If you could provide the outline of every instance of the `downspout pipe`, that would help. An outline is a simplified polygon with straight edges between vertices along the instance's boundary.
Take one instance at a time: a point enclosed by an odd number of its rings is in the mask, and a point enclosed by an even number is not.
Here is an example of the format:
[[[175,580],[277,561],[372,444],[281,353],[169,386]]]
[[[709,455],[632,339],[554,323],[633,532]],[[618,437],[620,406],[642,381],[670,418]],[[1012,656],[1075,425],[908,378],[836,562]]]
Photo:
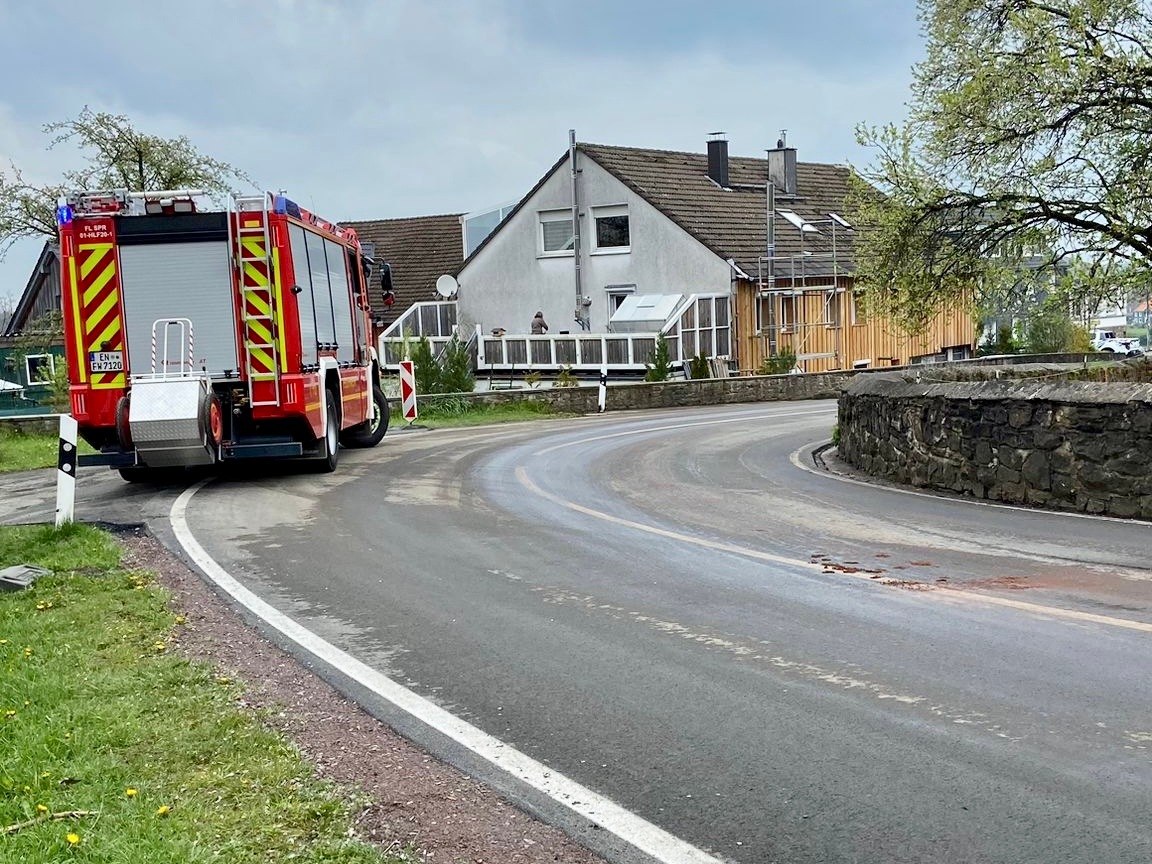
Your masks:
[[[569,129],[569,157],[570,161],[573,237],[574,279],[575,295],[575,320],[583,330],[589,330],[590,326],[587,315],[587,309],[583,304],[581,261],[581,236],[578,185],[579,169],[577,159],[576,133],[574,129]]]

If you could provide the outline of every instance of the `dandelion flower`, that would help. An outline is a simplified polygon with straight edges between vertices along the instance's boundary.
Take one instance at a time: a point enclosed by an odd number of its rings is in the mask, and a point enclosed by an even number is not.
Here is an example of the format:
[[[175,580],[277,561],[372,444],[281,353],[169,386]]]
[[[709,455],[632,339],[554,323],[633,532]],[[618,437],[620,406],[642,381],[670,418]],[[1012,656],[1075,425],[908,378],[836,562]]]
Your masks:
[[[169,814],[172,808],[168,805],[163,805],[156,809],[156,815],[161,816],[165,816]]]
[[[175,617],[175,622],[177,625],[181,625],[185,624],[186,620],[185,616],[181,615]]]
[[[47,779],[51,777],[51,773],[49,771],[45,771],[41,773],[40,778],[43,779]]]
[[[162,641],[158,641],[154,643],[153,648],[158,652],[166,650],[167,645]]]
[[[36,811],[40,814],[47,813],[49,808],[45,805],[41,803],[37,803],[35,807]]]
[[[16,716],[17,712],[15,709],[5,709],[4,714],[5,718],[10,718]]]
[[[66,835],[66,839],[69,845],[72,846],[78,845],[80,843],[81,839],[79,835],[75,833],[70,833]]]
[[[0,645],[4,645],[8,644],[9,639],[0,639]]]
[[[126,796],[130,798],[137,796],[138,790],[135,788],[128,787],[125,792]]]

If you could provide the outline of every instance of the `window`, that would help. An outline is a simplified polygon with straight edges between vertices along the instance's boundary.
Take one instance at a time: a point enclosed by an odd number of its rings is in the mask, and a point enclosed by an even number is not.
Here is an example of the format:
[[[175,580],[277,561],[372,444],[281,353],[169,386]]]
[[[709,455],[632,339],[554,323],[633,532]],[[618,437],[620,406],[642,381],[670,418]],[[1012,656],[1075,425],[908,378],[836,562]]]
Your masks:
[[[608,305],[608,315],[609,321],[614,313],[619,309],[625,298],[635,293],[635,285],[606,285],[605,290],[607,295]]]
[[[47,382],[52,380],[55,374],[54,357],[50,354],[38,354],[36,355],[26,355],[25,360],[27,383],[31,385],[40,382]]]
[[[306,246],[308,257],[315,314],[317,342],[321,345],[333,345],[337,342],[330,289],[328,264],[325,252],[325,241],[322,236],[311,231],[306,231]]]
[[[299,225],[289,224],[289,233],[294,283],[293,291],[298,306],[303,365],[311,365],[316,363],[318,359],[315,316],[309,264],[308,265],[306,232]]]
[[[464,252],[465,257],[469,256],[499,225],[513,210],[516,202],[509,202],[486,211],[467,214],[461,217],[463,228]]]
[[[850,302],[851,306],[850,310],[851,322],[852,325],[859,325],[865,323],[865,311],[861,302],[861,292],[856,291],[852,291],[850,295]]]
[[[594,230],[592,250],[597,251],[627,252],[630,248],[629,218],[626,205],[592,208]]]
[[[830,291],[825,294],[824,303],[824,322],[828,327],[837,328],[841,326],[841,313],[839,297],[835,291]]]
[[[542,211],[539,215],[541,231],[541,252],[546,255],[558,255],[571,254],[574,246],[574,236],[571,210],[555,210],[553,211]]]
[[[786,332],[792,329],[796,323],[795,296],[781,296],[780,301],[780,315],[779,322],[781,330]]]
[[[333,241],[325,239],[324,243],[327,261],[334,321],[335,341],[337,345],[337,360],[343,362],[352,362],[356,359],[355,342],[352,320],[352,308],[349,281],[344,248]]]

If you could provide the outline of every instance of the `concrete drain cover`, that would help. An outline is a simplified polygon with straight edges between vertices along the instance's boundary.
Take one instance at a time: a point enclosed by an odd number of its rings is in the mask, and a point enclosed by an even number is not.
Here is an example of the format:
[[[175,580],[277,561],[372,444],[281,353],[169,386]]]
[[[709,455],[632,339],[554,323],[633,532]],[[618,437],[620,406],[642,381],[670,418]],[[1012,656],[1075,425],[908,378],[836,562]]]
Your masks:
[[[8,567],[0,570],[0,591],[14,591],[26,588],[38,577],[49,575],[52,571],[39,567],[25,564]]]

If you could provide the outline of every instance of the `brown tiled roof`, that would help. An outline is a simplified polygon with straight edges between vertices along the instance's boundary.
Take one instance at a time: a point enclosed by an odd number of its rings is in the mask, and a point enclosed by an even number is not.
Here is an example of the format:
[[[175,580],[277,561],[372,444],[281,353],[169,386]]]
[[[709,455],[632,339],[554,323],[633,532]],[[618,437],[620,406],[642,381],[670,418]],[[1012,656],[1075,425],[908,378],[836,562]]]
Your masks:
[[[375,260],[388,263],[391,267],[396,300],[393,306],[383,309],[373,297],[373,312],[389,324],[401,316],[413,303],[441,299],[435,292],[435,283],[440,275],[456,273],[463,260],[463,242],[459,213],[430,216],[382,220],[345,222],[340,224],[356,229],[361,241],[375,243]]]
[[[729,157],[729,188],[721,189],[707,175],[707,154],[585,144],[578,148],[722,258],[731,259],[750,277],[757,277],[760,257],[767,253],[766,203],[767,162],[763,158]],[[831,260],[832,233],[828,213],[844,216],[849,188],[849,167],[815,163],[797,163],[797,197],[789,198],[777,191],[776,210],[790,209],[802,218],[815,223],[820,233],[805,233],[802,243],[800,230],[779,216],[776,220],[776,256],[798,256],[803,251],[815,253],[808,260],[809,273],[829,271]],[[851,233],[836,225],[836,260],[842,269],[851,267]],[[787,276],[779,262],[776,267],[777,276]]]

